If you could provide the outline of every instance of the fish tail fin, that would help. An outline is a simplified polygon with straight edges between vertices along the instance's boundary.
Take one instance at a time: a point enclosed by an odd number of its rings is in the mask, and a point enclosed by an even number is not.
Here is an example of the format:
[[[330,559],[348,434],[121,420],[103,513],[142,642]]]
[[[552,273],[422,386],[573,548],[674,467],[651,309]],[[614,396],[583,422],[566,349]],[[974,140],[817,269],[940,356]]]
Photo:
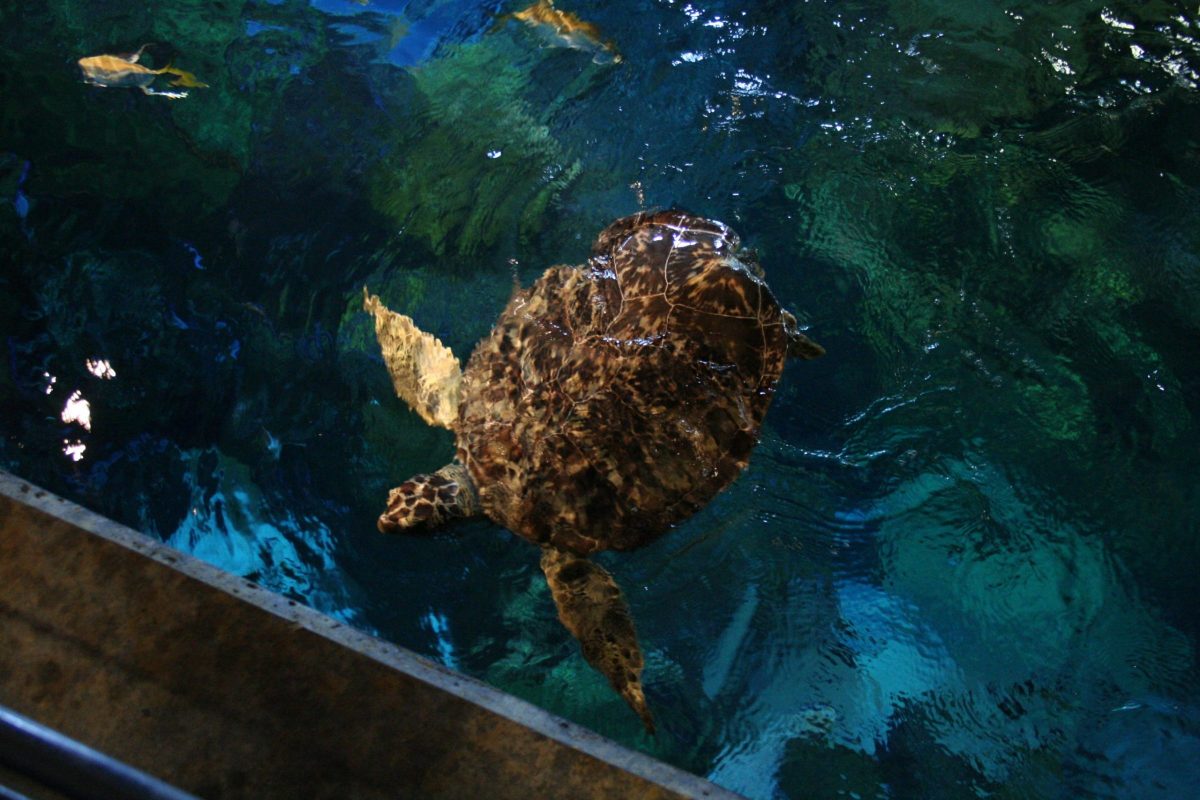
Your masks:
[[[194,74],[174,67],[169,64],[157,72],[176,76],[175,80],[171,81],[170,85],[174,86],[204,88],[208,88],[208,84],[202,82],[197,79]]]

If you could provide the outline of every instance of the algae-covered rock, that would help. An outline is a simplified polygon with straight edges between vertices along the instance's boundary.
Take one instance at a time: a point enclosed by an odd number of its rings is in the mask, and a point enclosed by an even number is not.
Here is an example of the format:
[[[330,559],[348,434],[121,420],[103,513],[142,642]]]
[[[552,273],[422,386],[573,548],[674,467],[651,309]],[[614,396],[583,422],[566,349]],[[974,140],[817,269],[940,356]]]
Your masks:
[[[549,131],[543,115],[523,101],[529,75],[522,66],[528,58],[508,36],[492,36],[476,42],[444,48],[439,57],[411,70],[423,102],[413,111],[419,124],[404,148],[380,164],[371,177],[370,194],[374,206],[393,222],[399,232],[421,241],[434,255],[469,256],[502,242],[530,236],[539,229],[546,206],[578,174],[579,166],[567,158]]]
[[[798,242],[804,254],[836,266],[861,293],[860,315],[849,323],[902,384],[915,374],[971,374],[959,388],[992,398],[983,406],[1033,429],[1035,442],[1094,445],[1102,428],[1139,432],[1121,436],[1165,453],[1191,425],[1177,359],[1156,350],[1167,341],[1145,342],[1136,325],[1147,303],[1167,303],[1185,318],[1196,291],[1183,280],[1194,260],[1174,229],[1166,237],[1143,230],[1147,215],[1139,207],[1154,203],[1154,218],[1183,221],[1193,213],[1189,195],[1163,176],[1152,178],[1166,193],[1143,193],[1125,162],[1142,156],[1147,115],[1172,114],[1170,105],[1141,103],[1121,112],[1089,111],[1065,123],[1052,114],[1041,130],[1000,135],[970,142],[923,132],[907,124],[875,122],[890,135],[827,136],[808,143],[813,156],[783,191],[799,210]],[[1122,186],[1094,179],[1100,167],[1130,174]],[[1096,413],[1099,406],[1132,408],[1133,418]],[[1075,136],[1073,148],[1063,143],[1067,128]]]
[[[873,799],[890,796],[890,784],[873,757],[839,745],[829,745],[824,742],[815,742],[799,737],[788,743],[785,755],[775,774],[761,776],[763,783],[768,786],[776,778],[781,786],[803,786],[806,797],[821,800],[850,797]]]

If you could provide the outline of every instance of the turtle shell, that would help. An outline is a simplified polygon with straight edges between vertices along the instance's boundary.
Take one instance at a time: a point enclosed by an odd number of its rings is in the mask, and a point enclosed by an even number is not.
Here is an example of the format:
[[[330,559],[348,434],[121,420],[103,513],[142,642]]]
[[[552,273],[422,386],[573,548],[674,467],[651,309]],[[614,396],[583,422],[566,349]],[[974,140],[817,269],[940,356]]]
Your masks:
[[[548,543],[584,555],[603,549],[627,550],[644,545],[696,511],[732,481],[746,465],[785,362],[793,318],[779,307],[750,254],[740,251],[738,236],[724,224],[675,211],[636,215],[616,221],[599,235],[587,265],[550,267],[530,288],[515,293],[488,337],[480,342],[465,367],[456,433],[459,458],[476,482],[483,510],[493,520],[536,544]]]

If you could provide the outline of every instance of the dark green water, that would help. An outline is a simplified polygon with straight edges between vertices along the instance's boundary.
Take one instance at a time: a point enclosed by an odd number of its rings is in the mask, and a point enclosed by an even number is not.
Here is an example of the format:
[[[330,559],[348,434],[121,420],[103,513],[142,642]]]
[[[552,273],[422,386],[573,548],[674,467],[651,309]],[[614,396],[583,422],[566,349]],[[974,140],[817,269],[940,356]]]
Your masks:
[[[560,2],[601,29],[623,58],[614,65],[496,17],[522,5],[429,0],[13,4],[0,7],[0,466],[217,564],[755,798],[1191,798],[1200,786],[1200,603],[1200,12],[1165,2]],[[649,663],[645,677],[661,735],[651,740],[558,623],[532,547],[484,521],[422,539],[384,539],[373,526],[390,485],[450,458],[450,434],[428,429],[393,396],[360,299],[365,284],[465,356],[505,303],[515,273],[526,285],[550,263],[578,263],[603,225],[644,206],[684,208],[729,222],[759,253],[773,289],[830,352],[823,360],[789,367],[748,472],[705,511],[650,548],[602,559],[629,593]],[[210,85],[178,100],[83,84],[75,60],[146,44],[146,64],[174,63]]]

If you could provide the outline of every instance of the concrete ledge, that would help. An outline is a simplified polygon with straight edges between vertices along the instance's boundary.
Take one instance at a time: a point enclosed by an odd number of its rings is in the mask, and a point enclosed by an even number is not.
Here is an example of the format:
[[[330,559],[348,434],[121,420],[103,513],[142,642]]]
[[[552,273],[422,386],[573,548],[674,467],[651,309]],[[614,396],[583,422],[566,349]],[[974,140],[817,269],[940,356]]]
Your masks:
[[[204,798],[699,798],[728,799],[736,796],[699,778],[622,747],[526,703],[223,572],[0,471],[0,703],[90,746]]]

